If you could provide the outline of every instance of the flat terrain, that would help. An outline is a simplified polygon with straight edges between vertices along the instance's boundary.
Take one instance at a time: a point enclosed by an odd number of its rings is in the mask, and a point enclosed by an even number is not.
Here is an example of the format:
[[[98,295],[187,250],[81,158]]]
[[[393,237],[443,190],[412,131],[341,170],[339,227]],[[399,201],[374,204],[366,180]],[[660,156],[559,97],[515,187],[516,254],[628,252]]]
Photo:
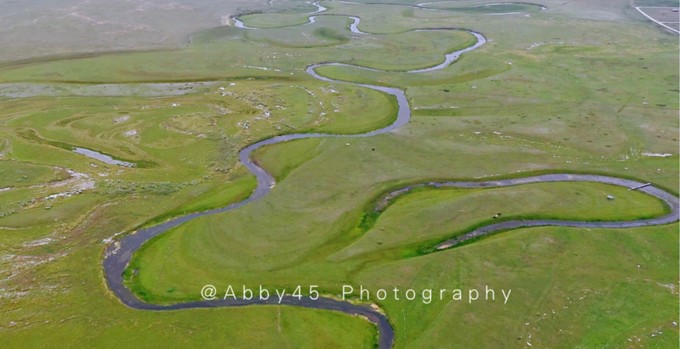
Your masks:
[[[656,23],[660,26],[673,32],[680,34],[680,14],[678,11],[680,8],[680,1],[674,0],[639,0],[633,2],[637,9],[642,15],[647,17],[652,21]]]
[[[100,51],[136,50],[145,49],[174,48],[184,45],[188,37],[194,32],[222,25],[225,18],[245,10],[252,10],[266,5],[266,0],[194,1],[139,0],[125,1],[103,1],[54,0],[47,2],[30,3],[15,1],[0,1],[0,21],[4,24],[0,29],[0,44],[4,48],[0,54],[0,62],[7,62],[19,59],[36,60],[45,60],[52,56],[66,55],[75,53],[84,54]]]
[[[256,141],[283,134],[316,132],[356,134],[383,128],[396,120],[397,103],[388,95],[355,84],[362,83],[404,89],[413,114],[410,123],[394,131],[367,138],[302,139],[264,147],[254,152],[254,160],[277,180],[269,195],[236,210],[195,219],[149,241],[134,255],[125,275],[126,285],[142,300],[163,304],[198,300],[204,284],[285,287],[316,284],[325,296],[337,296],[344,284],[377,288],[512,288],[509,303],[372,301],[391,319],[397,348],[571,347],[675,347],[678,339],[678,224],[622,229],[549,227],[514,229],[442,252],[423,253],[435,244],[492,221],[499,212],[506,218],[617,221],[656,217],[669,212],[660,200],[637,191],[596,183],[543,183],[484,189],[422,188],[401,196],[376,213],[375,208],[385,194],[409,184],[433,181],[523,177],[539,173],[595,173],[647,182],[678,195],[678,36],[643,17],[634,7],[678,6],[668,1],[538,1],[534,4],[463,1],[420,4],[416,1],[325,1],[313,24],[308,17],[319,7],[298,1],[201,3],[121,3],[113,10],[98,2],[72,4],[65,0],[45,9],[10,2],[0,4],[8,24],[1,31],[0,76],[0,287],[0,342],[6,347],[188,347],[374,347],[378,340],[375,326],[361,318],[335,312],[287,306],[257,306],[156,312],[127,309],[105,285],[102,264],[106,248],[122,236],[184,214],[222,207],[247,198],[256,187],[256,179],[239,161],[239,150]],[[465,30],[416,30],[424,28],[463,28],[482,33],[489,41],[443,70],[417,74],[406,71],[439,65],[446,53],[473,45],[475,37]],[[317,73],[341,82],[321,82],[305,72],[309,64],[337,62],[370,67],[320,66]],[[91,150],[134,166],[111,164],[74,152],[75,147]],[[361,17],[360,34],[349,31],[350,15]],[[245,25],[264,29],[234,28],[236,14]],[[80,34],[71,36],[49,28],[70,28]],[[127,29],[137,34],[113,34]]]

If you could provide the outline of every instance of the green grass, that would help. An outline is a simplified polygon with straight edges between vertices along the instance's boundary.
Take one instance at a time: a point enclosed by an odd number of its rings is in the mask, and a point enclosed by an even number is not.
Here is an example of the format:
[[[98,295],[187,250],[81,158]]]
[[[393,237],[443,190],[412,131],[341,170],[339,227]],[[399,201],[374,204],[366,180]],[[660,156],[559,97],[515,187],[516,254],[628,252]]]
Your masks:
[[[304,24],[308,22],[308,16],[300,14],[290,13],[257,13],[240,16],[239,18],[247,26],[258,28],[266,28],[268,29],[279,28]]]
[[[69,329],[65,330],[63,326],[47,324],[41,326],[43,335],[60,339],[60,345],[73,346],[92,346],[100,348],[116,348],[122,345],[132,345],[149,348],[161,345],[167,348],[183,348],[194,345],[196,336],[204,346],[218,347],[226,344],[231,347],[247,347],[254,345],[261,347],[292,348],[316,348],[329,345],[338,348],[372,348],[377,341],[375,334],[375,327],[367,324],[365,320],[325,311],[296,309],[298,308],[270,306],[264,307],[233,309],[214,309],[194,310],[170,313],[154,313],[142,314],[125,309],[115,312],[102,312],[101,308],[87,308],[102,315],[123,319],[132,317],[136,319],[132,323],[123,321],[103,323],[73,319],[68,320]],[[45,346],[44,338],[37,337],[30,329],[15,329],[11,334],[4,336],[4,342],[8,347],[35,346]],[[239,334],[247,332],[258,334],[257,338],[245,337]],[[102,327],[104,330],[91,331],[91,326]],[[120,305],[107,304],[107,306],[120,308]],[[336,333],[346,333],[341,338]],[[71,312],[66,311],[64,314],[71,316]],[[55,322],[62,321],[56,317]],[[139,324],[145,324],[140,329]]]
[[[16,213],[0,219],[1,224],[5,227],[10,228],[26,228],[51,224],[69,220],[89,212],[91,208],[102,202],[95,195],[89,194],[64,199],[59,201],[58,205],[52,207],[53,203],[48,202],[37,207],[28,207]]]
[[[515,217],[584,220],[626,220],[659,216],[666,212],[663,204],[654,198],[622,188],[588,183],[554,183],[481,190],[435,189],[422,190],[399,199],[381,214],[373,225],[367,225],[364,218],[334,226],[324,235],[341,236],[353,229],[364,230],[362,235],[351,234],[356,237],[349,241],[311,241],[309,236],[304,244],[300,240],[309,233],[294,230],[304,221],[311,231],[322,230],[319,215],[328,209],[303,209],[307,204],[299,203],[298,214],[281,216],[269,209],[266,215],[275,221],[286,220],[292,229],[285,232],[280,228],[268,231],[257,227],[270,225],[255,218],[239,218],[239,213],[224,214],[224,218],[205,217],[176,229],[155,239],[140,250],[127,271],[139,270],[139,277],[127,276],[131,287],[148,300],[163,301],[196,298],[194,290],[181,285],[197,285],[206,277],[205,270],[192,276],[185,274],[186,270],[198,269],[200,264],[229,263],[229,267],[217,267],[208,274],[218,273],[217,279],[241,280],[256,285],[257,280],[265,280],[276,285],[286,286],[311,276],[326,280],[325,274],[336,275],[355,265],[362,265],[368,261],[390,261],[397,256],[410,255],[413,247],[434,240],[442,240],[453,236],[455,231],[464,231],[501,211],[506,219]],[[281,265],[303,265],[314,260],[323,259],[334,262],[328,267],[337,272],[321,271],[317,274],[293,276],[287,269],[277,272],[277,263],[243,259],[244,252],[237,259],[218,257],[224,248],[241,250],[250,245],[258,253],[279,255]],[[275,252],[285,246],[298,251],[303,249],[308,251],[305,259]],[[227,231],[214,228],[217,219],[231,228]],[[247,241],[238,231],[250,231]],[[264,244],[258,240],[278,241],[276,244]],[[163,257],[172,252],[176,259],[170,260]],[[607,200],[606,195],[614,195],[618,199],[611,201]],[[260,209],[254,209],[257,215],[265,215]],[[327,284],[342,281],[329,278]],[[327,255],[321,251],[336,249]],[[266,279],[254,269],[267,274]],[[246,207],[241,210],[246,213],[251,210]],[[371,210],[360,214],[370,214]]]
[[[15,161],[0,161],[0,187],[25,187],[38,184],[42,184],[48,182],[53,182],[67,178],[68,174],[60,170],[37,164],[17,162]]]
[[[255,179],[251,177],[240,177],[234,181],[218,185],[212,183],[199,186],[192,186],[189,190],[186,201],[181,203],[174,208],[159,215],[144,223],[144,225],[148,226],[160,223],[170,218],[190,213],[206,211],[212,209],[224,207],[231,203],[240,201],[246,199],[252,192],[255,189],[256,183]]]
[[[652,197],[629,191],[625,188],[587,183],[557,183],[521,186],[486,190],[434,189],[424,189],[399,199],[378,218],[374,218],[376,224],[360,227],[367,230],[364,236],[331,257],[335,260],[341,260],[365,253],[375,254],[377,250],[389,250],[398,247],[418,245],[425,247],[434,240],[454,237],[458,233],[470,230],[470,227],[494,223],[492,217],[498,213],[502,213],[501,220],[520,219],[558,219],[596,221],[601,220],[629,220],[656,217],[668,211],[663,203]],[[612,195],[618,198],[612,201],[607,200],[606,195]]]
[[[461,12],[472,13],[498,14],[507,13],[522,12],[535,11],[539,9],[538,5],[525,4],[521,3],[495,3],[491,4],[487,4],[467,7],[453,7],[441,4],[436,4],[428,5],[428,7],[446,10],[452,10]]]
[[[410,183],[447,179],[478,180],[554,172],[595,173],[647,181],[678,194],[678,85],[677,38],[640,19],[625,0],[545,2],[546,12],[508,4],[480,7],[481,2],[459,1],[454,6],[476,11],[434,11],[387,5],[326,4],[329,15],[360,15],[363,35],[351,35],[346,16],[320,16],[313,25],[249,31],[220,27],[194,34],[190,45],[179,49],[65,56],[3,63],[0,67],[0,83],[39,83],[55,87],[62,95],[0,98],[0,187],[14,187],[0,193],[0,290],[0,341],[6,346],[137,347],[374,347],[376,329],[364,320],[330,312],[286,307],[256,307],[159,312],[136,311],[126,308],[105,289],[101,267],[105,239],[182,214],[223,206],[249,195],[255,180],[237,161],[238,150],[259,139],[294,132],[360,133],[383,127],[394,120],[395,102],[386,95],[349,84],[318,82],[303,71],[311,63],[338,61],[393,71],[386,73],[326,66],[317,71],[332,78],[404,88],[414,112],[410,123],[396,132],[368,138],[300,140],[259,149],[254,158],[278,180],[270,195],[238,210],[198,219],[151,240],[134,257],[132,268],[140,273],[127,281],[137,294],[158,303],[196,299],[203,284],[284,286],[318,284],[326,295],[337,295],[343,284],[377,287],[494,287],[514,290],[509,305],[378,301],[395,327],[398,348],[465,347],[555,347],[626,347],[631,342],[661,348],[677,345],[677,321],[678,225],[616,230],[549,227],[503,232],[448,251],[422,255],[436,243],[491,221],[491,216],[601,220],[631,219],[663,214],[664,208],[657,200],[627,189],[587,183],[552,183],[483,190],[421,189],[398,199],[380,213],[372,211],[383,194]],[[298,1],[276,2],[270,12],[242,16],[247,25],[281,27],[303,22],[313,7]],[[491,41],[444,70],[425,74],[409,74],[405,71],[439,64],[446,52],[472,45],[472,36],[460,30],[411,32],[423,28],[463,27],[484,33]],[[206,85],[179,95],[150,97],[144,83],[207,81]],[[134,162],[149,161],[156,166],[129,168],[107,165],[70,151],[76,145]],[[48,196],[78,189],[76,184],[46,185],[67,178],[60,167],[87,175],[96,188],[67,198],[45,200]],[[475,10],[509,11],[521,8],[531,16],[488,16]],[[102,83],[116,84],[117,96],[101,95]],[[644,153],[671,153],[670,158],[648,157]]]
[[[329,46],[335,46],[349,41],[349,36],[345,35],[343,27],[346,22],[346,18],[323,16],[318,18],[316,23],[302,26],[278,28],[274,28],[267,30],[249,30],[244,34],[246,38],[259,42],[266,43],[283,48],[309,48]],[[328,27],[329,23],[333,27]]]
[[[486,284],[495,289],[513,289],[507,306],[497,302],[472,304],[452,301],[437,301],[427,306],[413,302],[385,302],[385,308],[402,316],[394,316],[394,324],[399,330],[397,348],[447,346],[452,341],[451,333],[466,333],[455,337],[456,344],[465,347],[486,347],[525,346],[528,341],[535,347],[616,347],[628,345],[630,338],[652,347],[672,347],[677,340],[677,329],[672,323],[677,317],[677,294],[666,287],[677,282],[677,225],[664,227],[617,230],[596,230],[557,228],[522,229],[450,251],[382,265],[374,265],[358,274],[355,283],[372,284],[376,288],[396,285],[404,287],[467,288],[475,287],[483,290]],[[650,335],[658,330],[664,333],[654,337]]]

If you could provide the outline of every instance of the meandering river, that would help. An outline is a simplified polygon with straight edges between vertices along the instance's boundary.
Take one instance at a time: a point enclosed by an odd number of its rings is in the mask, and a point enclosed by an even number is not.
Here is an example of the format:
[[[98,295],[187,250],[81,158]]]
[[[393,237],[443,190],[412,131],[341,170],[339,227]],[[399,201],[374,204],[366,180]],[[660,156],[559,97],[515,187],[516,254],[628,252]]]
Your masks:
[[[104,273],[108,287],[124,304],[132,308],[157,311],[199,308],[230,307],[254,305],[279,304],[277,298],[264,301],[255,299],[247,300],[220,299],[209,301],[200,301],[163,305],[147,303],[136,297],[123,283],[123,273],[135,252],[148,240],[175,227],[198,217],[234,210],[244,206],[267,195],[275,185],[274,177],[252,160],[252,153],[262,147],[299,139],[316,138],[345,138],[368,137],[393,131],[407,124],[411,116],[411,109],[403,89],[333,80],[317,73],[316,69],[321,66],[340,65],[363,69],[376,70],[368,68],[340,63],[320,63],[308,66],[306,72],[316,79],[327,82],[351,84],[382,92],[392,96],[397,101],[398,107],[397,116],[394,122],[383,128],[360,134],[300,133],[275,136],[252,144],[242,149],[239,154],[240,161],[257,179],[256,189],[245,200],[217,209],[180,216],[164,223],[140,230],[126,236],[108,246],[103,261]],[[523,227],[552,225],[578,227],[623,228],[672,223],[678,220],[678,198],[672,194],[651,185],[638,190],[661,199],[670,209],[671,213],[657,218],[643,220],[608,222],[595,222],[552,220],[507,221],[485,226],[466,234],[439,244],[436,249],[445,249],[467,240],[495,232]],[[392,347],[394,339],[394,331],[386,315],[368,306],[322,297],[317,300],[312,300],[308,298],[284,297],[280,304],[310,308],[337,311],[352,315],[361,315],[376,325],[379,332],[379,346],[384,349]],[[484,188],[547,182],[576,181],[588,181],[622,186],[630,188],[645,184],[627,179],[595,175],[550,174],[545,175],[495,181],[475,182],[431,182],[426,185],[468,188]],[[468,30],[477,40],[472,46],[446,54],[443,63],[427,68],[409,71],[408,73],[424,73],[446,68],[463,54],[479,48],[486,43],[486,39],[482,34]],[[358,27],[360,21],[359,17],[349,16],[354,21],[349,27],[353,33],[362,34]],[[243,24],[238,18],[233,18],[236,27],[244,29],[258,30]],[[452,28],[426,28],[421,30],[464,30]],[[327,10],[317,3],[315,14]]]

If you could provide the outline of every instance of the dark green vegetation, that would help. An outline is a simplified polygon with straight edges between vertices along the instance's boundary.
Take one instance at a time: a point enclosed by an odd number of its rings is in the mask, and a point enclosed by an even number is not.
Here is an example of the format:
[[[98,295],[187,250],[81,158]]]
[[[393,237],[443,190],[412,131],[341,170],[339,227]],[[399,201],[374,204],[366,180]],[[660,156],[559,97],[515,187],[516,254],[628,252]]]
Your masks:
[[[196,299],[203,284],[284,286],[318,284],[324,293],[338,295],[342,284],[413,288],[495,287],[514,290],[509,303],[379,302],[395,326],[397,347],[525,347],[529,341],[535,347],[673,347],[677,345],[678,273],[678,225],[618,230],[558,228],[523,229],[500,234],[450,251],[420,255],[425,247],[490,220],[492,216],[602,220],[643,218],[665,212],[660,203],[639,193],[597,184],[540,184],[489,190],[421,190],[401,197],[379,212],[373,212],[381,195],[404,184],[433,179],[473,179],[514,176],[537,172],[595,172],[643,180],[677,191],[678,179],[678,37],[662,32],[630,9],[628,0],[601,1],[541,1],[549,10],[518,4],[483,6],[474,1],[454,2],[462,10],[426,10],[389,5],[357,5],[328,1],[326,14],[359,14],[365,37],[348,32],[346,16],[319,16],[315,24],[257,31],[223,27],[193,34],[192,44],[183,49],[94,55],[2,65],[0,84],[38,83],[75,86],[80,95],[48,97],[39,94],[0,99],[0,184],[0,193],[0,341],[4,346],[141,347],[370,347],[375,341],[375,329],[365,321],[330,312],[283,307],[195,310],[160,313],[129,310],[108,293],[102,280],[101,261],[106,239],[183,213],[223,206],[247,196],[255,185],[252,177],[238,164],[237,151],[256,140],[283,133],[315,131],[357,133],[378,128],[393,121],[394,102],[382,94],[346,84],[318,82],[303,72],[309,64],[325,61],[353,63],[396,72],[386,73],[326,66],[318,72],[337,79],[404,87],[414,111],[411,123],[393,133],[370,138],[295,141],[263,149],[255,158],[278,179],[270,196],[238,210],[193,221],[149,242],[135,257],[127,282],[141,298],[161,302]],[[456,31],[409,32],[420,27],[464,27],[484,33],[491,41],[447,69],[423,75],[402,72],[440,63],[445,52],[470,45],[472,36]],[[292,1],[268,12],[242,16],[246,25],[280,27],[303,23],[311,6]],[[131,91],[169,82],[187,83],[184,93],[171,96],[98,92],[106,82],[122,86],[115,91]],[[146,166],[131,168],[108,165],[70,151],[76,145]],[[488,9],[504,13],[521,6],[526,14],[489,16]]]

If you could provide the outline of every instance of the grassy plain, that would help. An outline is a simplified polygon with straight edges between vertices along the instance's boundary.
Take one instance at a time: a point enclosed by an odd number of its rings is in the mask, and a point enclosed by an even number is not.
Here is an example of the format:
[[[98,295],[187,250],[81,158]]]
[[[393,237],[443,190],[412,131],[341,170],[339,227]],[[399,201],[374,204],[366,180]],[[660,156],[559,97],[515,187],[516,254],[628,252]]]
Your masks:
[[[54,0],[49,2],[31,3],[23,3],[8,1],[0,3],[0,20],[4,24],[0,29],[0,46],[4,47],[0,54],[0,62],[10,64],[19,60],[33,61],[38,60],[50,60],[56,57],[74,53],[85,54],[96,52],[126,51],[156,49],[171,49],[184,46],[188,37],[194,32],[211,28],[221,25],[225,17],[246,11],[251,11],[269,7],[266,0],[195,1],[183,0],[171,2],[143,2],[137,1],[113,2],[102,0],[95,0],[84,2],[76,0]],[[294,10],[300,3],[278,0],[276,10]]]
[[[678,225],[618,230],[558,228],[523,229],[500,234],[457,249],[425,255],[420,250],[488,220],[493,216],[601,220],[645,218],[665,212],[659,201],[626,189],[586,183],[539,184],[488,190],[422,190],[398,199],[369,225],[362,225],[377,196],[402,184],[432,179],[477,179],[523,175],[536,172],[595,172],[643,180],[678,191],[678,39],[640,18],[625,0],[542,2],[548,10],[518,4],[475,7],[488,2],[462,1],[445,10],[427,10],[404,6],[323,2],[331,14],[359,15],[364,36],[350,33],[346,16],[321,16],[311,25],[251,31],[222,27],[196,33],[184,49],[89,55],[1,65],[0,83],[73,85],[82,95],[0,98],[0,190],[0,224],[0,340],[5,346],[142,347],[372,347],[376,329],[363,320],[329,312],[283,307],[196,310],[158,313],[128,310],[106,291],[100,266],[106,238],[184,213],[222,206],[245,197],[254,188],[254,179],[237,162],[237,151],[257,139],[292,132],[362,133],[391,123],[395,102],[382,94],[348,84],[318,82],[303,72],[309,64],[331,60],[393,71],[386,73],[327,66],[318,71],[336,79],[403,87],[413,108],[412,123],[392,133],[364,139],[301,140],[260,149],[255,158],[278,179],[271,195],[238,210],[195,220],[152,240],[136,254],[131,269],[139,273],[127,281],[140,297],[160,303],[196,299],[203,284],[287,286],[318,284],[326,294],[337,295],[342,284],[413,288],[494,287],[514,290],[509,304],[378,301],[395,326],[397,347],[579,347],[667,347],[677,345],[678,271]],[[468,28],[484,33],[491,41],[447,69],[427,74],[409,74],[402,71],[439,64],[445,52],[472,44],[472,36],[462,31],[409,31],[444,27]],[[246,25],[278,27],[305,22],[309,5],[290,1],[268,12],[242,16]],[[139,93],[96,95],[104,83],[128,86],[119,91],[145,91],[142,83],[187,82],[186,94],[150,96]],[[70,151],[76,145],[139,164],[133,168],[108,165]],[[522,14],[489,15],[488,8]],[[418,1],[389,0],[409,5]]]
[[[341,207],[342,202],[355,201],[347,198],[342,201],[313,195],[320,189],[301,189],[298,197],[308,197],[307,202],[280,204],[278,213],[266,208],[272,204],[263,201],[250,216],[247,212],[216,218],[205,218],[176,229],[148,244],[133,262],[131,269],[147,271],[129,281],[133,289],[155,301],[175,301],[195,298],[195,287],[207,278],[257,286],[263,279],[274,285],[292,286],[299,282],[308,283],[318,279],[334,285],[353,275],[353,268],[371,262],[383,263],[416,254],[419,247],[427,246],[455,235],[461,230],[488,220],[498,212],[504,212],[505,218],[545,218],[598,220],[605,216],[612,220],[633,219],[664,214],[663,205],[655,200],[625,189],[589,184],[543,184],[477,191],[447,190],[431,192],[427,190],[418,192],[399,200],[385,211],[370,229],[361,229],[359,218],[366,212],[350,207],[363,207],[360,201],[348,208]],[[350,193],[361,188],[357,179],[335,188]],[[198,264],[206,260],[216,263],[215,270],[203,271]],[[341,214],[344,219],[336,220],[334,226],[323,228],[329,218]],[[610,202],[606,199],[607,192],[621,198]],[[260,220],[264,210],[270,212],[267,220]],[[296,210],[283,210],[283,205],[296,206]],[[327,230],[323,235],[313,235],[313,231]],[[338,294],[340,290],[329,287],[327,291]],[[297,254],[293,251],[306,251],[304,258]],[[302,269],[304,273],[292,274],[292,270]],[[165,258],[169,252],[173,255],[172,261]],[[324,208],[310,209],[319,206],[325,201]],[[186,273],[190,270],[197,270],[190,276]],[[226,231],[217,224],[229,227]],[[292,173],[287,180],[293,182]]]

